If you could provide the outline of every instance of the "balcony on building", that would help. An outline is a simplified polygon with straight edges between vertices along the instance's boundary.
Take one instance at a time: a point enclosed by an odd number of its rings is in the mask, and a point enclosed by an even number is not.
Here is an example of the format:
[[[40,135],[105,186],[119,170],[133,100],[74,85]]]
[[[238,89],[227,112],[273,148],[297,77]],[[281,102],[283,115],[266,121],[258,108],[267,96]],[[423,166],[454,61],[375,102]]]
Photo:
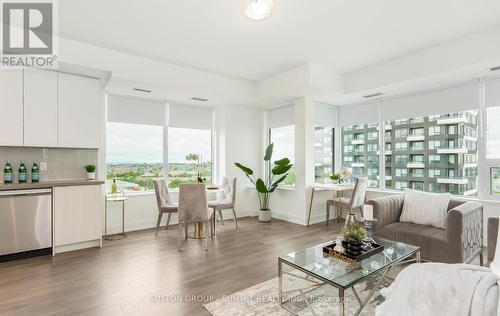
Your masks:
[[[441,177],[437,178],[437,183],[444,184],[454,184],[463,185],[468,183],[470,179],[461,177],[455,177],[451,176],[449,177]]]
[[[466,148],[439,148],[441,149],[437,149],[437,154],[466,154],[470,151]]]
[[[463,123],[468,123],[469,121],[466,114],[464,113],[451,113],[453,114],[441,115],[437,122],[438,125],[447,125]]]
[[[425,163],[419,162],[410,162],[406,164],[406,167],[409,168],[425,168]]]

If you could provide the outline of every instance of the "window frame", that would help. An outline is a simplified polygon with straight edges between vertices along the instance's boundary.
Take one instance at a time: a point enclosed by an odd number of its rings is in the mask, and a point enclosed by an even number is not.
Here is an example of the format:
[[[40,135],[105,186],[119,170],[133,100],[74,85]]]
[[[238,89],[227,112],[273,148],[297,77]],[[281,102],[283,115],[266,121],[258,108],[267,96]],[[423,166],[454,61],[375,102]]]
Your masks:
[[[168,163],[168,131],[169,127],[175,127],[173,126],[169,126],[170,108],[170,104],[168,100],[163,100],[164,111],[164,115],[162,129],[163,127],[162,144],[162,154],[163,172],[162,174],[168,186],[169,181],[168,170],[169,172]],[[214,183],[218,176],[216,173],[217,171],[216,166],[217,162],[215,161],[216,157],[215,129],[215,125],[213,124],[214,110],[212,108],[212,120],[211,129],[201,129],[204,130],[209,131],[210,135],[211,168],[211,179],[210,184]],[[135,195],[154,194],[154,190],[143,190],[145,191],[131,192],[124,192],[125,196]],[[109,179],[107,178],[108,172],[108,163],[107,156],[104,163],[105,167],[106,181]],[[168,189],[172,192],[177,192],[179,189]],[[107,129],[108,123],[107,119],[105,123]],[[107,102],[106,104],[106,113],[107,111]],[[146,124],[137,124],[140,125],[148,125]],[[160,126],[159,124],[154,126]]]

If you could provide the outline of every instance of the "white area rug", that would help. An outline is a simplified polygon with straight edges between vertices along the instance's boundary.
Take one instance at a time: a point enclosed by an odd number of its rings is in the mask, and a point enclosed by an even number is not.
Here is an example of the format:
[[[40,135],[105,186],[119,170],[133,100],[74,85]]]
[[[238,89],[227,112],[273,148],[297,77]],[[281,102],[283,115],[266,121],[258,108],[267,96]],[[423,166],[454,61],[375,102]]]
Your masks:
[[[339,314],[338,293],[338,289],[328,285],[324,285],[306,294],[307,304],[301,295],[291,302],[286,303],[286,307],[293,312],[290,312],[282,308],[279,304],[278,299],[278,277],[246,289],[205,305],[204,306],[213,316],[286,316],[290,315],[309,316],[314,316],[307,303],[312,306],[317,316],[330,316]],[[288,275],[284,275],[283,288],[284,291],[307,287],[313,284],[313,282],[293,277]],[[358,309],[359,305],[351,289],[345,290],[345,315],[352,315]],[[369,292],[375,285],[377,278],[371,277],[365,281],[356,285],[355,287],[362,301],[368,296]],[[367,306],[362,310],[361,315],[375,315],[375,308],[383,299],[377,290]],[[389,274],[392,279],[401,271],[402,267],[394,267]],[[390,284],[391,280],[386,278],[380,286],[386,287]],[[305,275],[294,272],[303,278]]]

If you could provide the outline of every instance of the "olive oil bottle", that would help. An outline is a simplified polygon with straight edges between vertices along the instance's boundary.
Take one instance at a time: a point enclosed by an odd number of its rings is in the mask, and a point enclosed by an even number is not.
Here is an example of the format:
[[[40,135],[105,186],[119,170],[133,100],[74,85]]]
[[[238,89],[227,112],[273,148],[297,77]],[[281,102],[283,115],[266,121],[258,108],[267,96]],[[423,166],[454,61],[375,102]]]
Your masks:
[[[32,166],[31,171],[31,182],[35,183],[39,182],[40,177],[39,168],[37,161],[35,160]]]
[[[13,182],[13,171],[11,165],[9,161],[6,161],[6,163],[4,169],[4,183],[7,184],[12,184]]]
[[[19,183],[26,183],[27,181],[27,171],[25,166],[24,161],[21,161],[19,168]]]

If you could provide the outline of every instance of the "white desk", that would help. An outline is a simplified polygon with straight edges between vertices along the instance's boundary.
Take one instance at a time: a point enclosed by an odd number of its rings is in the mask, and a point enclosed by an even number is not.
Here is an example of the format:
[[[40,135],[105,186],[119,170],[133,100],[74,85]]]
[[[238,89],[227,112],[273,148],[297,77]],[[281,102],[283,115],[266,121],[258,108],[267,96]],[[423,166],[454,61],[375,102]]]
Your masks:
[[[310,220],[315,192],[318,191],[330,191],[336,194],[336,195],[341,194],[343,198],[343,193],[346,191],[353,190],[354,188],[354,184],[315,184],[317,185],[313,186],[312,191],[310,202],[308,215],[307,226],[311,225],[310,224]]]

